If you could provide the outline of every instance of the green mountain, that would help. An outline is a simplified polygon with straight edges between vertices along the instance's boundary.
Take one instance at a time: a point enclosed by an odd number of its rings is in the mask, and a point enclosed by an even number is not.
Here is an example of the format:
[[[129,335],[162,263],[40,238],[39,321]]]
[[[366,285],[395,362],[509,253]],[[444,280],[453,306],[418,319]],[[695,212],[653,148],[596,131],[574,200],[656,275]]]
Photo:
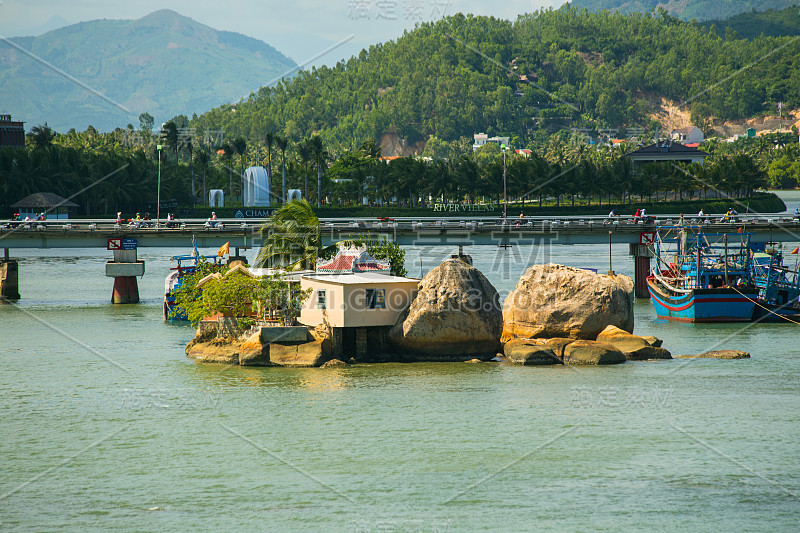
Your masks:
[[[648,13],[663,8],[673,16],[687,21],[693,19],[700,21],[715,19],[725,19],[738,14],[754,11],[764,11],[770,9],[775,9],[779,10],[796,4],[798,0],[670,0],[666,1],[654,0],[572,0],[571,6],[580,9],[584,8],[594,12],[605,10],[623,13]]]
[[[131,123],[138,127],[138,115],[148,111],[159,124],[177,114],[191,115],[226,101],[233,101],[246,95],[255,87],[269,83],[283,75],[294,75],[295,63],[264,42],[236,33],[216,30],[169,10],[160,10],[137,20],[97,20],[64,27],[36,37],[19,37],[0,43],[0,113],[11,113],[15,119],[24,121],[30,126],[45,122],[62,133],[70,128],[82,130],[91,125],[100,130],[108,130]]]
[[[781,10],[770,9],[763,12],[753,11],[736,15],[724,20],[708,20],[701,24],[706,27],[715,26],[721,33],[729,28],[740,36],[749,39],[753,39],[761,35],[774,37],[785,36],[795,36],[800,35],[800,8],[795,6]]]
[[[542,131],[570,127],[593,129],[626,126],[659,127],[650,121],[664,99],[681,105],[681,112],[690,111],[695,125],[708,125],[709,118],[738,119],[777,111],[777,103],[783,101],[786,109],[800,107],[800,64],[797,60],[800,42],[791,37],[744,39],[720,35],[701,26],[666,15],[595,13],[568,7],[522,15],[513,22],[494,18],[457,15],[432,23],[423,24],[394,41],[374,45],[347,61],[299,73],[295,78],[273,87],[263,87],[235,106],[216,107],[191,122],[198,129],[225,130],[228,135],[261,142],[268,131],[297,140],[318,132],[327,145],[355,146],[365,139],[384,140],[386,135],[413,145],[434,138],[451,141],[481,132],[517,136],[526,145]]]

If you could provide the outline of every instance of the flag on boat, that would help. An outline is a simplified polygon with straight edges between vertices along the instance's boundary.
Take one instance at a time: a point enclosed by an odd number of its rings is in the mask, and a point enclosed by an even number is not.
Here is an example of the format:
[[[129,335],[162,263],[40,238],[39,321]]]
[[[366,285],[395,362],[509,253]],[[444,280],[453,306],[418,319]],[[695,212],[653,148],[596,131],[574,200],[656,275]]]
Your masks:
[[[226,242],[218,251],[217,255],[222,258],[225,254],[229,255],[229,242]]]
[[[792,254],[798,254],[800,251],[800,247],[797,247],[789,253]]]

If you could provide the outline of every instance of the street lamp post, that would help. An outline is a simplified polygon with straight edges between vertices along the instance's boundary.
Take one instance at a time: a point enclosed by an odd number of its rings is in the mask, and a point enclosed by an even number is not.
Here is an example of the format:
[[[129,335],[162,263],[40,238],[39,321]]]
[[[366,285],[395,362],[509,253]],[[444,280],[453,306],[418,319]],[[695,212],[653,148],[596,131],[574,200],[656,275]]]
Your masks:
[[[503,220],[505,225],[507,217],[507,196],[506,173],[506,152],[507,148],[505,144],[501,144],[501,149],[503,153],[503,208]]]
[[[158,229],[160,226],[160,195],[161,173],[161,159],[162,145],[158,143],[157,147],[158,153],[158,175],[157,198],[157,221],[156,228]]]

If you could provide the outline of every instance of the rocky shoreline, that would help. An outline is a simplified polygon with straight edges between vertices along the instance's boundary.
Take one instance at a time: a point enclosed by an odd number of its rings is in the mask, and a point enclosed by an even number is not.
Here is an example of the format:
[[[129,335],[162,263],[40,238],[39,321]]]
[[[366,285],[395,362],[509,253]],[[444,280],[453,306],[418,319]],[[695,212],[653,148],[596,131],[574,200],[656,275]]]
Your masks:
[[[557,264],[534,265],[525,272],[500,308],[498,292],[483,274],[465,258],[454,257],[443,262],[420,281],[418,293],[393,326],[383,331],[368,354],[357,358],[338,354],[334,332],[324,325],[284,327],[261,326],[242,331],[233,317],[201,322],[196,337],[186,346],[186,355],[199,362],[247,366],[335,367],[355,363],[392,362],[479,362],[504,360],[516,365],[608,365],[636,361],[672,359],[672,355],[657,337],[633,335],[633,282],[628,276],[609,276]],[[733,350],[721,350],[702,354],[674,356],[678,358],[740,359],[749,357],[749,353]]]

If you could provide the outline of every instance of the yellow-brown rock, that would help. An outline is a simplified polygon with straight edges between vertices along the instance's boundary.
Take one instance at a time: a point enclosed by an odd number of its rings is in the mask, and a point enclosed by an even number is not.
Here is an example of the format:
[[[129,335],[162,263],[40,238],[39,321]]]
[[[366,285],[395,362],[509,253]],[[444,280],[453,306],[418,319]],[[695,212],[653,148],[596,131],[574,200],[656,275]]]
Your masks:
[[[504,344],[504,353],[510,362],[517,364],[528,365],[544,365],[561,364],[561,360],[556,355],[553,350],[547,347],[544,339],[514,339]]]
[[[262,343],[260,332],[257,332],[240,344],[239,355],[239,364],[243,366],[270,366],[269,351],[269,346]]]
[[[502,330],[502,314],[497,291],[480,271],[458,258],[445,261],[426,275],[420,282],[419,291],[408,309],[400,315],[397,322],[390,332],[389,339],[396,352],[414,355],[417,359],[432,360],[452,360],[476,358],[493,358],[500,348],[500,337]]]
[[[564,363],[575,365],[599,365],[618,364],[626,362],[625,354],[612,345],[601,342],[586,340],[577,340],[567,345],[564,351]]]
[[[316,340],[302,344],[284,345],[274,343],[269,345],[269,359],[271,364],[283,366],[294,366],[309,367],[320,366],[325,358],[323,350],[323,341]]]
[[[505,301],[503,312],[503,342],[517,337],[528,338],[544,338],[563,337],[581,339],[593,339],[610,324],[632,333],[634,324],[633,305],[633,282],[628,276],[607,276],[576,268],[555,264],[533,265],[523,275]]]

